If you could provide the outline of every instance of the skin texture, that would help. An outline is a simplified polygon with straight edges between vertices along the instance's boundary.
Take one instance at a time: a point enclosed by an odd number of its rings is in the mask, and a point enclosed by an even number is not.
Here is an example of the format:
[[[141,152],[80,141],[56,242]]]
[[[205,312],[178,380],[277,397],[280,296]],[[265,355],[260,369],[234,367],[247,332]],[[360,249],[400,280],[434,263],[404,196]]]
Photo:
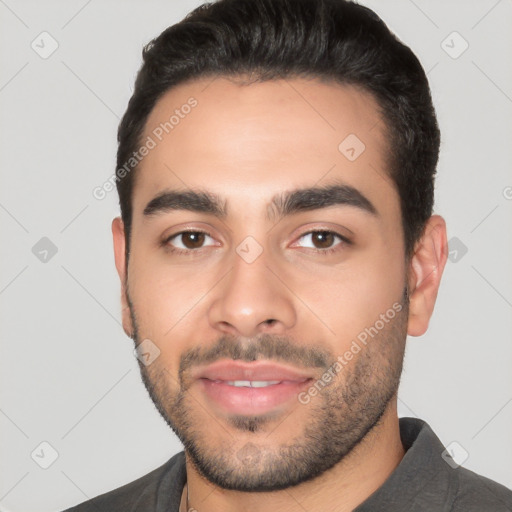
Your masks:
[[[385,169],[386,132],[373,97],[354,87],[298,79],[240,85],[223,77],[185,83],[165,93],[148,118],[144,139],[192,96],[198,103],[140,162],[134,192],[130,261],[126,266],[124,229],[120,217],[112,222],[116,266],[122,283],[123,327],[137,344],[148,338],[161,352],[148,367],[140,363],[142,378],[159,411],[183,442],[186,451],[189,506],[199,511],[291,511],[352,510],[384,482],[404,455],[399,433],[396,398],[407,334],[418,337],[428,329],[447,255],[445,222],[438,214],[431,217],[410,261],[405,260],[399,196]],[[316,380],[351,347],[356,337],[395,305],[401,309],[345,364],[332,381],[306,404],[294,399],[264,415],[230,415],[209,401],[190,374],[198,364],[222,358],[278,361],[307,370]],[[335,183],[352,185],[375,205],[377,216],[347,204],[301,212],[282,218],[269,216],[269,201],[274,195],[299,188]],[[228,208],[223,220],[210,214],[179,210],[144,217],[144,207],[163,190],[201,190],[220,195]],[[352,162],[337,148],[349,134],[356,134],[366,149]],[[250,235],[261,252],[250,264],[235,250]],[[349,245],[337,238],[318,239],[308,234],[313,228],[334,231],[352,240]],[[209,232],[210,236],[197,239],[178,236],[163,244],[167,238],[185,229]],[[170,253],[170,246],[187,250],[187,254]]]

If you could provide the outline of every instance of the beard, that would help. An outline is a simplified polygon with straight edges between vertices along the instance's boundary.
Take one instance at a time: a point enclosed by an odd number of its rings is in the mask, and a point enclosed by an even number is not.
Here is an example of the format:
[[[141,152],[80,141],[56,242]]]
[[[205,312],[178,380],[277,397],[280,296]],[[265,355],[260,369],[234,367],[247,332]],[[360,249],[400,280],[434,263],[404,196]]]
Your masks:
[[[251,340],[251,344],[242,344],[236,337],[224,336],[207,349],[201,347],[189,350],[182,354],[177,378],[156,360],[147,367],[138,360],[143,382],[157,410],[182,443],[188,457],[198,472],[209,481],[220,488],[248,492],[267,492],[281,490],[315,478],[342,461],[378,424],[398,390],[402,368],[407,330],[409,299],[406,287],[401,301],[402,309],[360,348],[356,355],[307,404],[298,402],[289,415],[299,408],[309,407],[306,421],[294,422],[293,426],[302,425],[300,431],[286,436],[290,441],[274,446],[269,443],[269,435],[283,422],[283,413],[272,412],[260,415],[229,415],[225,420],[240,436],[232,435],[223,424],[218,437],[212,437],[212,422],[221,420],[205,409],[189,391],[192,382],[188,377],[188,368],[225,358],[243,361],[254,361],[260,359],[279,361],[305,368],[319,368],[319,377],[336,363],[338,355],[317,345],[306,348],[284,337],[266,334]],[[134,330],[133,337],[136,347],[142,342],[136,319],[135,309],[126,292]],[[239,441],[251,435],[252,441]]]

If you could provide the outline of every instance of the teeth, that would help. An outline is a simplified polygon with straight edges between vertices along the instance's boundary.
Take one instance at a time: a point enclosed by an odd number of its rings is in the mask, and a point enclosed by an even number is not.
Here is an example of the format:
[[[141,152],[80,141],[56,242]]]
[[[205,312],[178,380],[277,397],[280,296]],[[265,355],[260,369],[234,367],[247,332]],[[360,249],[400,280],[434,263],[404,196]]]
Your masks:
[[[225,381],[226,384],[237,387],[252,387],[259,388],[277,384],[281,382],[282,381]]]

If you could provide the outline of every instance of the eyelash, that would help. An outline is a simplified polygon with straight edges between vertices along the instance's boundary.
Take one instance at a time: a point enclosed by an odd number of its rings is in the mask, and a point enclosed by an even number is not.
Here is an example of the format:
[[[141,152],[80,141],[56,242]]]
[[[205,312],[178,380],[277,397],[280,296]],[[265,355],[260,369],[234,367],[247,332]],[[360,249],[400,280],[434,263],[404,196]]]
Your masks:
[[[171,235],[162,241],[161,244],[167,250],[171,253],[181,255],[192,256],[201,251],[203,247],[196,249],[187,249],[187,250],[174,247],[168,244],[171,240],[185,233],[192,233],[196,234],[201,233],[211,237],[211,234],[205,231],[199,230],[185,230]],[[324,233],[333,234],[341,240],[341,243],[337,244],[330,248],[324,249],[310,249],[325,256],[341,250],[338,246],[345,245],[352,245],[352,241],[335,231],[324,229],[317,229],[315,230],[307,231],[300,236],[299,239],[309,234]]]

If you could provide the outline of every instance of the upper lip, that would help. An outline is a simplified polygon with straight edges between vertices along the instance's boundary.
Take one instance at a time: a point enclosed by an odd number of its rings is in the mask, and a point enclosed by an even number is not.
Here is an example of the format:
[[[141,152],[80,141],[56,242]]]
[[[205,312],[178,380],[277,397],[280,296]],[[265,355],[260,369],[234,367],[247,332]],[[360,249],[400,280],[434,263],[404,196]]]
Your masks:
[[[312,378],[312,375],[307,373],[303,370],[285,365],[267,361],[244,362],[231,360],[221,360],[204,367],[197,368],[193,373],[193,377],[197,379],[203,379],[227,381],[294,381],[301,382]]]

